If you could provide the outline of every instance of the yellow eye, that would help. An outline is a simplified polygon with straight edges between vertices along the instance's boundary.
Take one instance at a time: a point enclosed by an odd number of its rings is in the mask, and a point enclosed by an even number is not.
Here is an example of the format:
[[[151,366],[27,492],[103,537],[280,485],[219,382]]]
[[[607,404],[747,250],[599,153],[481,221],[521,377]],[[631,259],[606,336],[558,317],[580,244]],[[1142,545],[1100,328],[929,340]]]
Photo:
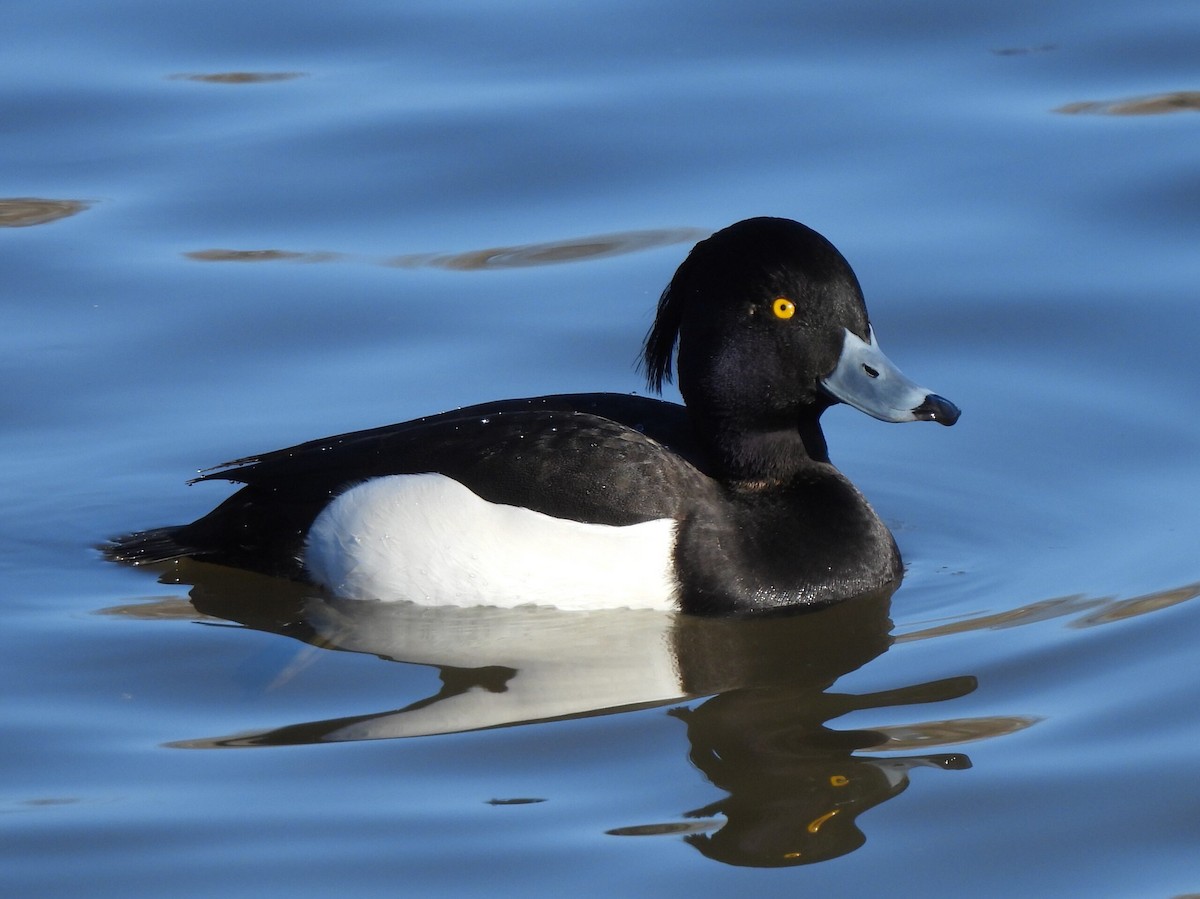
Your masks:
[[[795,313],[795,305],[791,300],[781,297],[774,300],[772,307],[773,311],[777,318],[784,320],[792,318]]]

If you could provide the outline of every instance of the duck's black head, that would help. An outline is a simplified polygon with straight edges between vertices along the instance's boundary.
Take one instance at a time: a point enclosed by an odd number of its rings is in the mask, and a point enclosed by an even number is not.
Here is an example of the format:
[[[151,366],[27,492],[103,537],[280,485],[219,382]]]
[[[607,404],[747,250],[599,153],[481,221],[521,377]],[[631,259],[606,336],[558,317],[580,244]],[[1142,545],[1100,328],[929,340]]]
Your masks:
[[[762,217],[739,222],[698,243],[678,269],[659,302],[656,320],[645,341],[644,365],[651,388],[658,389],[671,377],[672,355],[676,355],[680,390],[698,430],[710,439],[718,459],[735,478],[784,479],[806,459],[827,460],[818,420],[825,408],[841,400],[885,421],[933,420],[952,425],[959,415],[955,406],[908,381],[876,347],[858,279],[840,252],[818,232],[791,220]]]

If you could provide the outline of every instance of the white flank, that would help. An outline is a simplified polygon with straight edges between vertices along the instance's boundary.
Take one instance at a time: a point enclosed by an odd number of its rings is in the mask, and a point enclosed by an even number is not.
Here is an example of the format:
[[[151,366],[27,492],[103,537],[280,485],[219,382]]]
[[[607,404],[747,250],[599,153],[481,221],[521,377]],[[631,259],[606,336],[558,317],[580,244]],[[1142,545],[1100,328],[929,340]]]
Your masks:
[[[531,604],[573,609],[622,608],[674,609],[677,587],[672,571],[675,520],[661,519],[620,527],[576,522],[517,507],[490,503],[446,475],[428,473],[374,478],[339,495],[316,519],[307,538],[304,562],[314,580],[340,597],[414,602],[431,605],[512,607]]]

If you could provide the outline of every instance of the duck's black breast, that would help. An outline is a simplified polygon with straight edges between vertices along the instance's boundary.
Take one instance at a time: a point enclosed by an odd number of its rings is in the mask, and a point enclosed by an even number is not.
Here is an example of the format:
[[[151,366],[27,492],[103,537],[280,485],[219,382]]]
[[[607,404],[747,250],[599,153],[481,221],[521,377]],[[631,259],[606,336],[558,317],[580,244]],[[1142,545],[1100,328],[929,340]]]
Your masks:
[[[330,437],[236,461],[202,475],[198,480],[224,479],[246,485],[203,518],[179,530],[175,540],[210,561],[292,577],[304,577],[301,559],[307,529],[330,501],[349,487],[387,475],[435,472],[449,476],[489,502],[531,509],[554,517],[592,524],[629,525],[655,519],[687,517],[690,507],[717,508],[719,487],[707,474],[708,464],[682,406],[650,398],[616,394],[580,394],[505,401],[480,405],[389,426]]]
[[[729,483],[722,485],[719,498],[698,500],[691,515],[681,523],[676,546],[676,568],[681,580],[681,605],[685,611],[701,614],[745,614],[786,607],[813,607],[829,604],[898,582],[902,573],[901,556],[890,532],[850,481],[828,463],[814,463],[785,484]]]

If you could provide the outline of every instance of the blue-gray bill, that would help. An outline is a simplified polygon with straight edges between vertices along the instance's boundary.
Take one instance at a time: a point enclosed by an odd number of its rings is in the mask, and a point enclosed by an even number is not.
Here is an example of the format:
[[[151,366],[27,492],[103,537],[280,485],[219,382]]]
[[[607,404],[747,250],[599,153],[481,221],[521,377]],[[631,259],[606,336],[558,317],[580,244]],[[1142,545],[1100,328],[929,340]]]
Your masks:
[[[823,387],[832,396],[875,418],[889,422],[934,421],[946,426],[954,425],[961,411],[950,401],[919,386],[906,377],[879,348],[872,329],[868,333],[869,341],[864,341],[849,330],[845,331],[842,351],[835,369],[821,381]]]

